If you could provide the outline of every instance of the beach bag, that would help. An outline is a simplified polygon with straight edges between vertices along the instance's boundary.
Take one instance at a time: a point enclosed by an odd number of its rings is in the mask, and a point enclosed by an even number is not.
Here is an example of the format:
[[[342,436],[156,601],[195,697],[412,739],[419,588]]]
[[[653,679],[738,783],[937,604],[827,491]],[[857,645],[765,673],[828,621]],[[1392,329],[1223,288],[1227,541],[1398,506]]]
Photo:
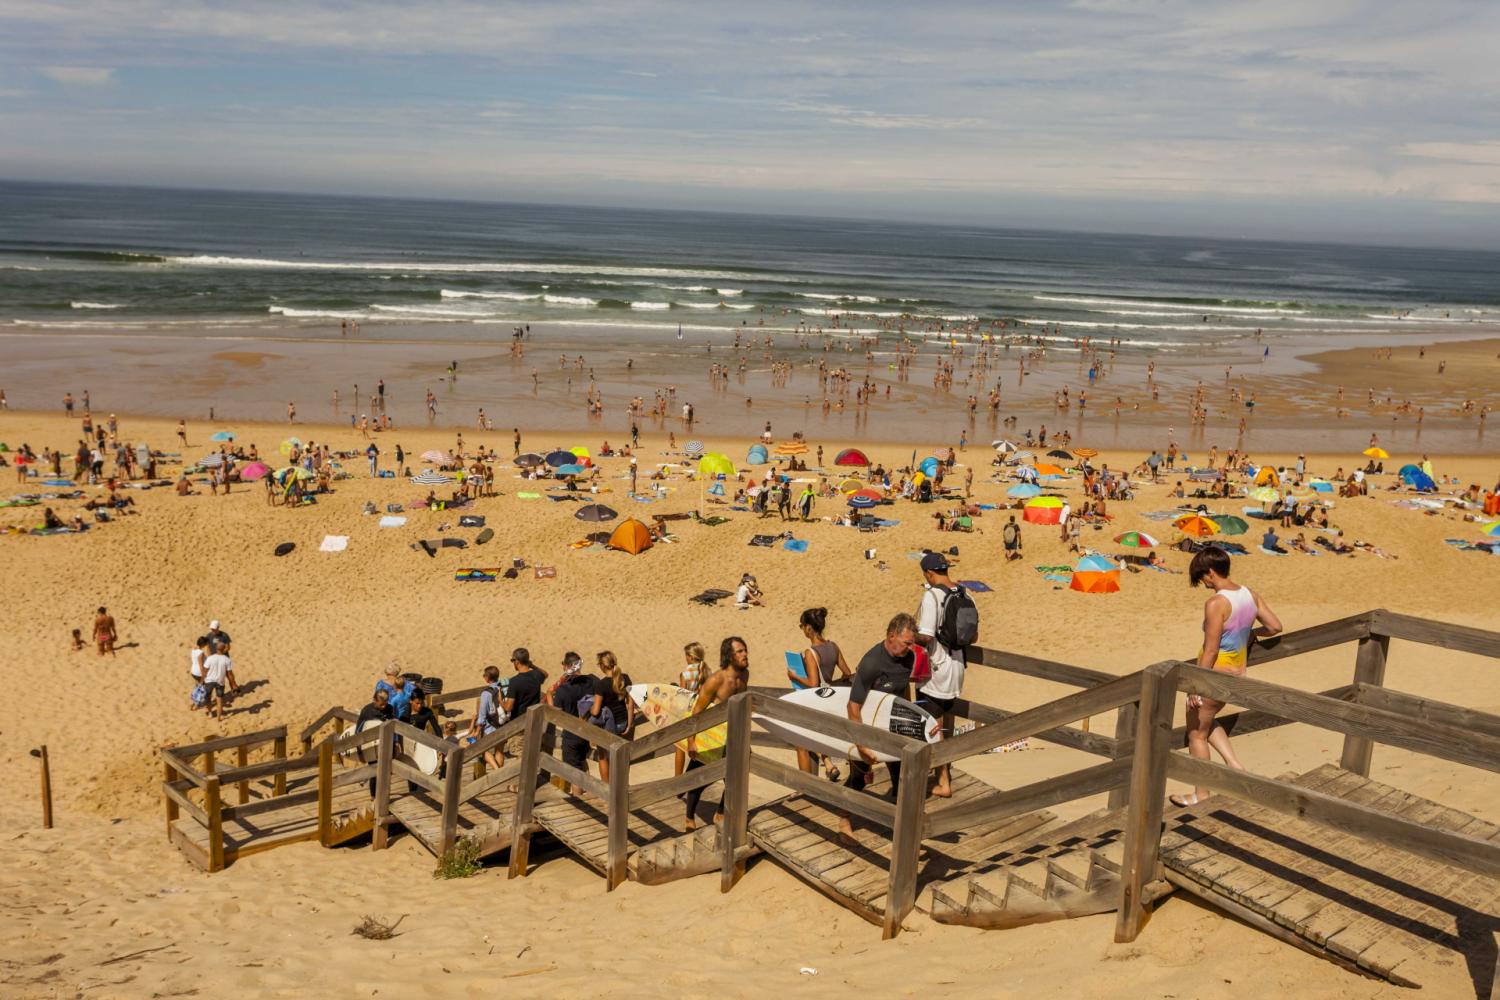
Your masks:
[[[942,613],[942,620],[936,637],[946,649],[957,652],[977,643],[979,634],[979,620],[977,608],[965,589],[960,584],[947,594]]]
[[[507,721],[502,702],[503,694],[499,684],[486,685],[492,696],[492,709],[489,717],[482,721],[482,725],[487,725],[493,728],[498,728]]]
[[[914,659],[910,678],[912,682],[920,685],[925,683],[931,679],[931,661],[925,649],[921,645],[913,646]]]
[[[190,698],[192,705],[200,707],[207,703],[207,690],[204,684],[200,682],[196,684],[191,693]]]
[[[590,715],[596,696],[592,695],[580,699],[577,705],[577,714],[591,724],[599,726],[613,733],[623,732],[623,726],[617,726],[612,710],[606,706],[602,707],[597,715]]]

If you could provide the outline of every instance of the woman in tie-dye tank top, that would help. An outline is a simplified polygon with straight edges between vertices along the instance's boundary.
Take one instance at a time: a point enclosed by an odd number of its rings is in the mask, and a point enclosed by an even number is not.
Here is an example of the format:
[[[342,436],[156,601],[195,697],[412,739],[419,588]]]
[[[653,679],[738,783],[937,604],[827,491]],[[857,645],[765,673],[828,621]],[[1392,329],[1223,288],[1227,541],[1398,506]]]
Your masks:
[[[1211,546],[1195,554],[1189,569],[1189,581],[1194,586],[1202,584],[1214,592],[1205,604],[1203,623],[1204,640],[1196,661],[1198,667],[1239,675],[1245,673],[1250,645],[1254,639],[1273,636],[1283,631],[1280,620],[1259,595],[1229,579],[1230,559],[1223,549]],[[1233,751],[1227,732],[1215,720],[1225,703],[1202,695],[1192,694],[1187,697],[1186,717],[1189,753],[1197,759],[1210,759],[1210,749],[1215,750],[1229,767],[1244,770]],[[1197,787],[1191,795],[1171,795],[1171,802],[1177,806],[1192,806],[1210,796],[1207,788]]]

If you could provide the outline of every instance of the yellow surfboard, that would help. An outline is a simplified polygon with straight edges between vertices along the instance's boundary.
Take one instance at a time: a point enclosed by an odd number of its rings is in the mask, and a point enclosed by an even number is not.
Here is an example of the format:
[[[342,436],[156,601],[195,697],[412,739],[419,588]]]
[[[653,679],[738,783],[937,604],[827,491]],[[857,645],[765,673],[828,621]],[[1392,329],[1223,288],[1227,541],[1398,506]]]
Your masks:
[[[638,698],[633,690],[632,695],[646,719],[658,730],[686,718],[691,714],[697,696],[685,689],[672,684],[638,685],[643,689]],[[726,722],[696,734],[694,738],[695,750],[689,751],[686,739],[676,742],[677,749],[692,753],[694,758],[707,763],[723,758],[728,728]]]

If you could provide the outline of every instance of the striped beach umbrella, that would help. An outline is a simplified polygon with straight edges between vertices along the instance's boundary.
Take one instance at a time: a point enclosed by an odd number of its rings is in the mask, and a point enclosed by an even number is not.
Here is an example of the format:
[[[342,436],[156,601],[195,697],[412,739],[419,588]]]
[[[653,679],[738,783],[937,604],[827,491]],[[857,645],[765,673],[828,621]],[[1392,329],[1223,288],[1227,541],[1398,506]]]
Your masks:
[[[689,457],[695,457],[701,455],[704,451],[704,443],[698,440],[691,440],[684,445],[683,450],[685,455]]]
[[[453,482],[453,477],[434,470],[426,470],[411,478],[412,483],[437,485],[446,484]]]

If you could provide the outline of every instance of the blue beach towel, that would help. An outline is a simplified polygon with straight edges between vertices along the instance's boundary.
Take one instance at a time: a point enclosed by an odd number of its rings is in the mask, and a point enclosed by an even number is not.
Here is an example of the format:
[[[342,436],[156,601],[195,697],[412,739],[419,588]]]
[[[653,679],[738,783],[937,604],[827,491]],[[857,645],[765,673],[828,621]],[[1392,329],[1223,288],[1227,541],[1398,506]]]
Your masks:
[[[986,584],[980,581],[968,580],[959,581],[961,586],[971,592],[978,593],[987,593],[992,592],[993,588]]]
[[[810,543],[806,540],[790,539],[783,542],[783,549],[787,551],[796,552],[807,552]]]

